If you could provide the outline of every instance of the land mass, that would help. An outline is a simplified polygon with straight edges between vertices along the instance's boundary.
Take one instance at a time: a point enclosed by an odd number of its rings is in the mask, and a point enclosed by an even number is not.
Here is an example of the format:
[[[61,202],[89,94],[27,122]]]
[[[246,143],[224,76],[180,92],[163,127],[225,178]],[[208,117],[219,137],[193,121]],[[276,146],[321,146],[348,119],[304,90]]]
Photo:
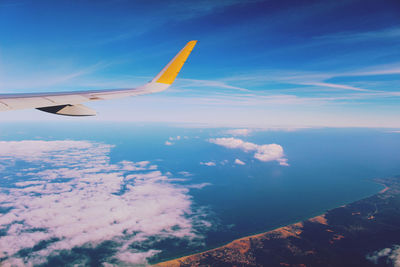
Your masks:
[[[329,211],[322,215],[264,233],[238,239],[221,247],[200,253],[156,264],[157,267],[214,266],[294,266],[298,267],[313,266],[393,266],[393,259],[387,258],[376,258],[373,262],[368,255],[373,255],[374,252],[400,244],[400,177],[395,177],[375,180],[386,187],[378,193],[378,194]]]

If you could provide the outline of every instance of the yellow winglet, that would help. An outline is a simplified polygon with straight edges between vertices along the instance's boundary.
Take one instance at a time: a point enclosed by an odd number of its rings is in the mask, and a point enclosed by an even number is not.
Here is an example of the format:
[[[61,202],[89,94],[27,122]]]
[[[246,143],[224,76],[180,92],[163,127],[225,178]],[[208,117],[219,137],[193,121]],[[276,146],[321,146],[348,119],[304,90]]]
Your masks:
[[[188,57],[193,49],[197,42],[196,40],[192,40],[194,41],[189,41],[183,49],[176,55],[152,81],[153,82],[161,83],[171,85],[174,81]]]

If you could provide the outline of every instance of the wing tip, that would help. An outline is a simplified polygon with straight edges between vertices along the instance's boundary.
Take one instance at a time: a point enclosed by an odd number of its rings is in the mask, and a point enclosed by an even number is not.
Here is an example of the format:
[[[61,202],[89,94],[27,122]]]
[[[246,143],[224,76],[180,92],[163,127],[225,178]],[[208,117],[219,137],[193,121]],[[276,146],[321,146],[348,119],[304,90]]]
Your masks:
[[[156,77],[153,81],[160,83],[171,85],[174,81],[184,64],[191,53],[195,45],[196,45],[198,41],[196,40],[191,40],[181,50],[168,64]]]

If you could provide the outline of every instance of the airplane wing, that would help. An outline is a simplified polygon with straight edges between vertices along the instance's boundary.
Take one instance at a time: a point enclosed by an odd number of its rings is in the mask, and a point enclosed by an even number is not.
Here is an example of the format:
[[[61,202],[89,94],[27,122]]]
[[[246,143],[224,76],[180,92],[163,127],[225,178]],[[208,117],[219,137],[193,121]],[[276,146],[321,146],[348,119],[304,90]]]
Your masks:
[[[17,94],[0,94],[0,111],[4,111],[22,109],[35,108],[42,111],[60,115],[73,116],[91,116],[96,115],[96,111],[85,106],[81,103],[92,101],[104,100],[148,94],[164,91],[172,84],[197,42],[198,41],[189,41],[186,45],[161,71],[153,80],[146,84],[136,88],[80,91],[47,93]]]

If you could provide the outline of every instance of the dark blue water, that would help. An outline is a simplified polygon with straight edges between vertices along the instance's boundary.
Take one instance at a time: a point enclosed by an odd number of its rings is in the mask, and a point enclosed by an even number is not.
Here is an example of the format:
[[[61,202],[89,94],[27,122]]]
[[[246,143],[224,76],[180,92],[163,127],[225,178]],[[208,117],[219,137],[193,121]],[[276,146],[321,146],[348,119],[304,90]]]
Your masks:
[[[189,247],[167,250],[161,254],[159,259],[179,256],[221,245],[236,238],[265,231],[320,214],[329,209],[360,199],[378,192],[383,186],[373,182],[373,178],[400,175],[400,134],[381,129],[312,129],[296,131],[259,131],[245,137],[236,137],[246,141],[261,144],[277,143],[283,147],[290,166],[281,166],[276,162],[261,162],[253,158],[253,153],[247,153],[237,149],[228,149],[208,142],[208,138],[227,137],[224,129],[180,128],[163,125],[146,125],[123,123],[73,123],[55,122],[41,124],[1,124],[0,140],[40,139],[45,140],[90,140],[116,145],[111,154],[111,161],[116,162],[123,160],[139,161],[148,160],[157,165],[164,172],[170,172],[177,177],[184,177],[178,172],[185,171],[192,174],[184,183],[191,184],[208,183],[212,184],[201,189],[191,189],[190,193],[193,197],[195,205],[205,207],[208,212],[208,219],[214,226],[204,230],[205,246],[199,247]],[[167,146],[163,143],[170,137],[179,135],[182,139],[172,141],[175,145]],[[243,167],[233,163],[236,157],[247,163]],[[210,167],[199,164],[208,161],[214,161],[218,165]],[[227,160],[226,165],[220,163]]]

